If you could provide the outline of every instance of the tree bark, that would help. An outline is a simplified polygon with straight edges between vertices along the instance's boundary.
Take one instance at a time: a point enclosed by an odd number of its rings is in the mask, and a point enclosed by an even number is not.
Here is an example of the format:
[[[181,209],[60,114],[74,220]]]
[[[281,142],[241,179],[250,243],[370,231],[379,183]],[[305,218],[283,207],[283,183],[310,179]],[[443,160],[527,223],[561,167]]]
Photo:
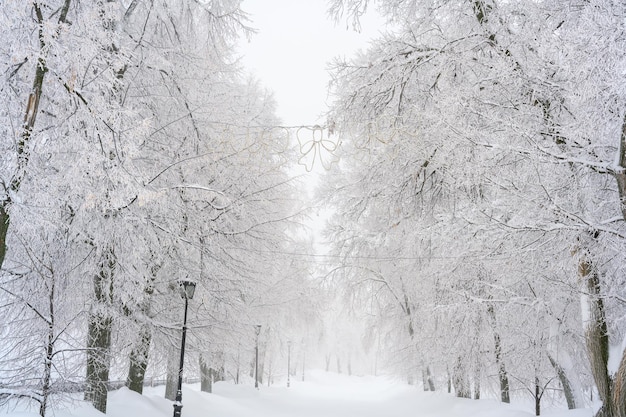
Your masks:
[[[469,380],[467,373],[466,366],[462,357],[458,357],[453,369],[453,385],[455,389],[456,396],[462,398],[471,398],[471,390]]]
[[[41,383],[41,400],[39,413],[41,417],[45,417],[47,409],[48,402],[51,392],[53,361],[56,337],[55,332],[55,283],[54,276],[50,283],[50,291],[48,295],[49,313],[46,349],[46,357],[44,363],[44,370]]]
[[[152,335],[150,329],[147,325],[143,325],[139,333],[139,340],[137,341],[130,354],[130,362],[126,385],[129,389],[142,395],[146,371],[148,364],[149,354]]]
[[[615,171],[613,174],[616,180],[620,202],[620,209],[624,220],[626,220],[626,115],[624,115],[621,132],[618,151],[619,170]]]
[[[176,345],[174,346],[170,346],[170,350],[168,355],[167,368],[166,385],[165,394],[165,398],[169,400],[174,401],[176,397],[179,373],[180,357],[180,346]],[[177,334],[182,334],[182,330]]]
[[[97,410],[106,413],[110,365],[110,350],[113,319],[110,314],[113,301],[113,275],[116,262],[113,249],[109,247],[104,253],[99,273],[94,276],[94,291],[95,299],[88,320],[87,353],[87,371],[86,378],[87,386],[85,394],[85,400],[91,402]]]
[[[434,392],[436,390],[433,378],[432,379],[432,374],[429,366],[426,366],[426,375],[427,381],[429,388],[429,390]]]
[[[0,267],[1,269],[5,258],[7,248],[6,239],[9,227],[9,223],[10,219],[8,211],[8,206],[9,200],[7,196],[0,205]]]
[[[203,392],[212,393],[213,379],[214,375],[213,370],[207,362],[204,356],[201,354],[199,361],[200,368],[201,390]]]
[[[587,308],[590,314],[585,324],[585,340],[592,374],[603,406],[597,415],[604,415],[613,416],[613,402],[612,393],[613,383],[608,370],[609,348],[608,329],[606,321],[604,304],[600,292],[600,283],[598,274],[588,256],[584,255],[579,261],[578,272],[584,291],[587,295]]]
[[[541,409],[540,402],[541,404],[542,391],[541,386],[540,386],[538,377],[535,377],[535,392],[534,396],[535,402],[535,414],[536,416],[540,416]]]
[[[548,354],[548,358],[551,364],[555,370],[560,381],[568,407],[568,409],[573,409],[577,408],[574,391],[565,371],[561,365],[552,357],[552,355]]]
[[[474,377],[473,398],[476,400],[480,399],[481,379],[481,365],[480,358],[477,354],[477,357],[474,372]]]
[[[502,357],[502,351],[500,335],[497,331],[495,312],[491,304],[487,309],[487,311],[493,331],[494,337],[494,351],[496,362],[498,369],[498,374],[500,383],[501,401],[505,403],[510,403],[510,393],[509,395],[510,387],[506,367]]]
[[[619,366],[614,378],[613,389],[613,395],[612,399],[613,403],[613,410],[615,417],[626,417],[626,355],[622,354],[622,358],[620,362]]]
[[[617,417],[626,417],[626,354],[623,352],[618,370],[615,375],[614,380],[612,401],[613,403],[613,411]],[[626,220],[626,113],[623,118],[619,147],[619,165],[620,171],[615,173],[615,177],[617,182],[620,201],[620,206],[623,219]]]

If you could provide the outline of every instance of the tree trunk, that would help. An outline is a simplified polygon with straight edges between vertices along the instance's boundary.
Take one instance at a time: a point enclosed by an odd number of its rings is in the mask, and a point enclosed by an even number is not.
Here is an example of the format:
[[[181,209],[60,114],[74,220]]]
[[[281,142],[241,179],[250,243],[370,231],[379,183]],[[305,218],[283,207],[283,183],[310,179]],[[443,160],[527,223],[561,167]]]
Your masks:
[[[94,291],[95,299],[88,320],[87,353],[87,371],[86,378],[87,386],[85,394],[85,400],[91,402],[95,408],[105,414],[106,411],[110,365],[110,350],[113,319],[110,314],[113,301],[113,272],[116,264],[113,248],[108,248],[103,255],[103,260],[100,266],[100,271],[94,278]]]
[[[111,340],[112,318],[106,314],[96,313],[89,316],[88,332],[87,353],[87,373],[86,377],[87,387],[85,394],[85,400],[91,402],[95,408],[103,413],[106,413],[108,387],[110,364],[110,348]]]
[[[591,370],[600,398],[603,403],[602,407],[596,415],[614,416],[613,408],[612,387],[613,383],[608,370],[609,346],[608,331],[603,300],[600,293],[600,284],[598,274],[587,255],[583,255],[579,261],[578,272],[583,288],[583,294],[587,294],[586,306],[582,305],[583,311],[589,311],[589,317],[585,318],[584,328],[585,332],[585,339]]]
[[[200,386],[202,392],[212,393],[213,380],[214,374],[213,370],[208,363],[204,355],[200,355],[199,363],[200,367],[200,372],[201,388]]]
[[[473,398],[476,400],[480,399],[481,377],[481,367],[480,358],[477,354],[477,357],[474,371],[474,375]]]
[[[453,383],[457,397],[464,398],[471,398],[471,390],[466,368],[463,358],[458,357],[457,361],[453,369]]]
[[[215,366],[213,367],[214,373],[214,381],[225,381],[226,376],[225,373],[225,353],[220,351],[215,354]]]
[[[151,341],[151,333],[150,328],[145,324],[140,330],[139,338],[132,350],[130,354],[130,362],[126,385],[129,389],[142,395],[146,370],[148,365],[149,353]]]
[[[262,349],[262,347],[260,344],[259,349],[259,357],[258,376],[258,380],[259,384],[263,384],[263,378],[265,370],[265,349]]]
[[[613,391],[613,411],[616,417],[626,417],[626,355],[622,354],[622,358],[620,362],[619,366],[614,378]]]
[[[542,394],[542,390],[540,384],[539,386],[539,381],[538,377],[535,377],[535,392],[534,396],[535,402],[535,415],[540,417],[540,413],[541,409],[540,405]]]
[[[510,388],[507,371],[502,356],[502,351],[500,335],[497,331],[495,311],[491,305],[487,307],[487,311],[494,334],[494,351],[496,362],[498,369],[498,374],[500,383],[501,401],[505,403],[510,403],[510,396],[509,394]]]
[[[618,158],[619,170],[616,170],[613,175],[615,178],[617,183],[618,193],[620,201],[620,209],[624,220],[626,220],[626,113],[623,118],[622,127],[619,144],[618,153]]]
[[[434,381],[432,377],[431,371],[429,366],[426,366],[426,373],[427,381],[429,388],[429,390],[434,392],[436,390],[435,387]]]
[[[172,401],[175,401],[178,385],[179,372],[180,360],[180,346],[176,345],[177,346],[171,346],[170,349],[167,360],[167,372],[166,381],[165,398]],[[182,330],[176,334],[181,334]]]
[[[1,269],[5,258],[7,246],[6,241],[9,225],[10,220],[8,212],[8,200],[4,200],[0,206],[0,267]]]
[[[563,368],[552,356],[553,355],[547,354],[548,358],[551,364],[555,370],[560,381],[568,407],[568,409],[573,409],[577,408],[574,391],[570,382]]]
[[[236,368],[235,383],[237,386],[240,382],[240,346],[238,345],[236,361]]]
[[[53,276],[50,285],[50,291],[48,295],[49,310],[48,329],[46,348],[46,357],[44,363],[44,370],[41,383],[41,400],[39,413],[41,417],[45,417],[49,398],[51,393],[51,384],[53,365],[54,350],[56,338],[55,331],[55,282]]]
[[[613,411],[616,417],[626,417],[626,355],[623,351],[619,367],[614,377],[612,403],[613,401]],[[618,152],[619,166],[621,170],[615,173],[615,177],[617,182],[620,201],[620,206],[623,219],[626,220],[626,113],[623,117],[622,127]]]

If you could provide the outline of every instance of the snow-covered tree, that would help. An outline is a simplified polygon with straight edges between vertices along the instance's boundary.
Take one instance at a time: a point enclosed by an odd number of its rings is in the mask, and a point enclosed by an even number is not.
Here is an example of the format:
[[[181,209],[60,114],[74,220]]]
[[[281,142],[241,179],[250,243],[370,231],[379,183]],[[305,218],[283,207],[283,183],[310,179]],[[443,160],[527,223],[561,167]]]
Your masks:
[[[624,109],[621,77],[613,68],[623,60],[620,16],[624,15],[623,5],[592,2],[576,8],[569,2],[510,3],[494,1],[405,1],[376,4],[395,26],[394,31],[377,41],[368,52],[348,62],[337,62],[334,71],[337,101],[329,117],[365,159],[350,168],[356,172],[344,187],[353,191],[348,204],[336,193],[349,224],[337,247],[352,256],[360,256],[354,249],[365,242],[379,258],[389,254],[388,231],[400,221],[410,222],[402,242],[412,250],[432,251],[429,262],[414,269],[421,282],[410,282],[416,288],[424,288],[424,276],[434,283],[448,283],[432,291],[443,303],[453,303],[460,290],[471,298],[462,304],[454,317],[467,317],[477,299],[486,307],[482,316],[491,316],[503,399],[512,380],[504,372],[515,372],[508,363],[526,353],[501,347],[516,346],[514,329],[533,326],[512,319],[533,313],[547,333],[527,334],[529,343],[547,356],[557,337],[549,329],[555,320],[580,344],[580,334],[570,302],[578,295],[590,295],[592,316],[583,314],[594,379],[609,413],[619,401],[621,382],[613,382],[606,367],[609,343],[619,344],[621,329],[603,307],[610,302],[613,313],[619,311],[619,305],[610,301],[622,294],[614,285],[622,282],[614,267],[605,266],[615,260],[613,248],[623,247],[623,216],[621,212],[621,158],[621,131]],[[371,2],[359,0],[331,1],[331,9],[338,17],[357,18]],[[482,282],[489,285],[468,292],[464,279],[476,279],[480,264],[489,273]],[[568,307],[568,320],[545,307],[554,304]],[[563,283],[560,294],[554,295],[550,282]],[[449,259],[444,266],[431,261],[440,257]],[[553,366],[556,373],[566,365]],[[572,345],[570,355],[580,351]],[[423,258],[410,253],[407,258]],[[541,360],[543,368],[551,361]]]

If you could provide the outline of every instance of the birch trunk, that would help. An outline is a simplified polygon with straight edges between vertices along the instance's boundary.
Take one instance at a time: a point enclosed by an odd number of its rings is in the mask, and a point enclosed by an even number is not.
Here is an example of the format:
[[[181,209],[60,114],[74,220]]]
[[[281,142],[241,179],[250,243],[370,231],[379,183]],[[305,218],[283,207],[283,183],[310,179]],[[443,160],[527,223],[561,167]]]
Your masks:
[[[48,68],[46,62],[46,55],[49,48],[46,44],[44,31],[48,24],[44,17],[41,6],[38,2],[34,2],[33,7],[38,29],[37,34],[39,42],[39,54],[35,71],[32,88],[28,98],[22,128],[21,135],[16,147],[17,159],[17,164],[7,188],[7,184],[3,184],[5,188],[0,203],[0,268],[2,268],[7,249],[6,242],[10,221],[9,207],[11,203],[11,194],[17,194],[25,177],[30,155],[30,142],[38,113],[38,109],[43,90],[43,85]],[[57,26],[66,23],[71,0],[65,0],[60,10]]]
[[[498,375],[500,383],[501,401],[505,403],[510,403],[510,393],[509,395],[510,388],[507,371],[502,355],[502,349],[500,336],[497,330],[495,311],[491,305],[487,308],[487,311],[493,331],[494,337],[494,351],[496,362],[498,369]]]

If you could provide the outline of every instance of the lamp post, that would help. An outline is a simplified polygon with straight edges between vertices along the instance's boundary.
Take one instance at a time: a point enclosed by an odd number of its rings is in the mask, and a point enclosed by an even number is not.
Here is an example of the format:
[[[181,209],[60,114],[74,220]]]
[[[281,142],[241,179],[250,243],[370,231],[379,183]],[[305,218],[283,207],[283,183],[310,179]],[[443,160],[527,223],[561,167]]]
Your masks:
[[[306,350],[305,348],[306,346],[303,338],[302,343],[303,360],[302,367],[302,382],[306,381],[305,380],[305,373],[306,355]]]
[[[258,369],[259,355],[259,337],[261,329],[261,324],[256,324],[258,325],[255,325],[256,338],[255,357],[255,388],[258,389],[259,387]]]
[[[292,345],[291,341],[289,341],[287,342],[288,350],[288,361],[287,372],[288,370],[287,377],[287,387],[290,387],[290,365],[291,349],[291,345]]]
[[[184,317],[182,331],[182,338],[180,359],[179,368],[177,393],[174,404],[174,410],[173,417],[180,417],[182,410],[182,380],[183,374],[184,354],[187,328],[186,324],[187,320],[188,300],[192,299],[195,291],[196,283],[191,281],[183,281],[179,282],[181,294],[185,301]]]

